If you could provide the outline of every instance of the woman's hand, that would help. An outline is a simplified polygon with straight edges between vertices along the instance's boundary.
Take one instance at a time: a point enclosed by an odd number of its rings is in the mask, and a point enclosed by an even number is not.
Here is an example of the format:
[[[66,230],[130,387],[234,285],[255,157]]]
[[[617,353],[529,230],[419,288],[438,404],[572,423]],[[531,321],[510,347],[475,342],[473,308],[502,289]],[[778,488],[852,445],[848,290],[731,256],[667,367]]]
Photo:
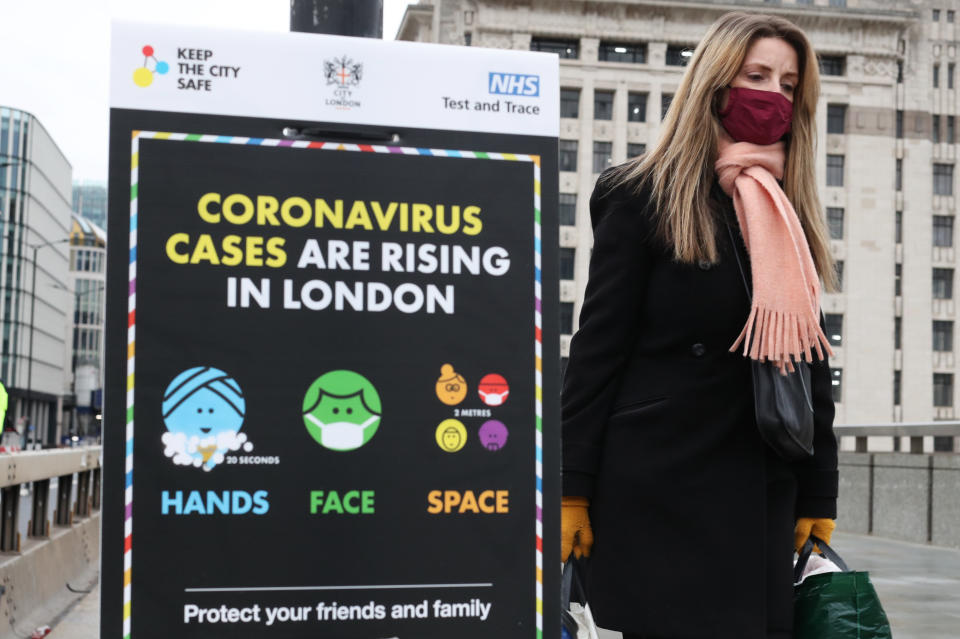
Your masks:
[[[566,562],[572,550],[577,558],[584,556],[589,556],[593,543],[593,536],[588,513],[589,500],[584,497],[561,497],[561,561]]]
[[[795,547],[797,554],[801,551],[805,543],[812,534],[829,545],[832,533],[836,526],[835,520],[827,518],[808,518],[802,517],[797,519],[795,529]],[[813,552],[820,552],[818,547],[814,545]]]

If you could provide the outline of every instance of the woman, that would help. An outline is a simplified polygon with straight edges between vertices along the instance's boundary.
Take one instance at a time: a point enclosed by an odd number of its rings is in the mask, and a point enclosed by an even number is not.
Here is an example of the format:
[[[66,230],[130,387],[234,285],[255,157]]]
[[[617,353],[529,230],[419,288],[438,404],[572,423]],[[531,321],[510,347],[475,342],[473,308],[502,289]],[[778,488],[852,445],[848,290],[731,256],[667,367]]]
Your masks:
[[[836,281],[814,177],[815,113],[820,88],[816,57],[805,35],[789,21],[777,17],[733,13],[722,16],[710,29],[693,54],[663,125],[660,141],[647,155],[603,173],[589,202],[595,240],[579,330],[573,338],[562,390],[563,453],[562,554],[588,554],[587,595],[599,626],[623,631],[625,639],[787,638],[792,636],[792,556],[812,531],[828,543],[836,515],[837,451],[827,345],[819,318],[820,277],[829,290]],[[814,456],[801,462],[785,462],[762,441],[755,422],[750,357],[770,360],[789,371],[801,353],[818,355],[811,364],[815,421]]]

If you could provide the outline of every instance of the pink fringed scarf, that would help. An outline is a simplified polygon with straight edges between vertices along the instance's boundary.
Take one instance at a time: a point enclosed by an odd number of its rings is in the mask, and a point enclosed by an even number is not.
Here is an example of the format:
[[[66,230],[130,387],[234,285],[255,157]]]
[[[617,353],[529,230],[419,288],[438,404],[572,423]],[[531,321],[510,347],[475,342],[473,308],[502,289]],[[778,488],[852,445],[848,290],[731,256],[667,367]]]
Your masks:
[[[820,301],[820,282],[807,242],[795,210],[776,180],[782,178],[785,159],[785,147],[782,141],[769,145],[735,142],[723,131],[718,144],[719,154],[715,166],[722,189],[732,197],[738,221],[751,260],[753,288],[752,308],[744,329],[729,350],[734,351],[743,342],[745,355],[760,361],[770,360],[784,373],[794,370],[793,361],[799,361],[802,353],[807,362],[812,361],[812,350],[822,361],[824,348],[831,357],[833,353],[819,323]]]

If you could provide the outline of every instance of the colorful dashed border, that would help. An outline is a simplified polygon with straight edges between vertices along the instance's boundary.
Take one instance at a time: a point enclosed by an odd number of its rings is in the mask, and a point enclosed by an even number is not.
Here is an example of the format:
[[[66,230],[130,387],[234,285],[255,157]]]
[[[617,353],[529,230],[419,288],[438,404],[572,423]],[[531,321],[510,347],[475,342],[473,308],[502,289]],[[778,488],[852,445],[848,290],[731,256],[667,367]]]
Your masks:
[[[312,141],[133,130],[132,134],[131,155],[131,181],[128,322],[128,349],[127,372],[124,555],[123,639],[131,639],[132,609],[131,583],[132,571],[134,388],[135,343],[135,295],[136,273],[138,195],[139,139],[150,139],[312,149],[398,154],[458,158],[531,162],[534,170],[534,244],[535,278],[534,287],[535,379],[536,451],[535,462],[536,484],[536,627],[537,639],[543,638],[543,545],[542,394],[542,317],[541,308],[542,292],[541,269],[541,177],[540,156],[519,154],[415,147],[375,145]]]

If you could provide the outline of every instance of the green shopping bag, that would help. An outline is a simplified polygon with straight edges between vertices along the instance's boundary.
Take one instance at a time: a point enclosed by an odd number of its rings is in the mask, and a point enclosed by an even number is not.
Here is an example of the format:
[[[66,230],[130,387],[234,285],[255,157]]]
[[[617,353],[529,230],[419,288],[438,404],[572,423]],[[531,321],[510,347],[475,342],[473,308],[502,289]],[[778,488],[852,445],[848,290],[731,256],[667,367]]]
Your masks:
[[[892,633],[885,613],[867,572],[850,570],[836,552],[820,539],[811,535],[800,552],[794,573],[794,639],[892,639]],[[815,543],[824,556],[841,568],[842,572],[833,572],[810,575],[799,583]]]

